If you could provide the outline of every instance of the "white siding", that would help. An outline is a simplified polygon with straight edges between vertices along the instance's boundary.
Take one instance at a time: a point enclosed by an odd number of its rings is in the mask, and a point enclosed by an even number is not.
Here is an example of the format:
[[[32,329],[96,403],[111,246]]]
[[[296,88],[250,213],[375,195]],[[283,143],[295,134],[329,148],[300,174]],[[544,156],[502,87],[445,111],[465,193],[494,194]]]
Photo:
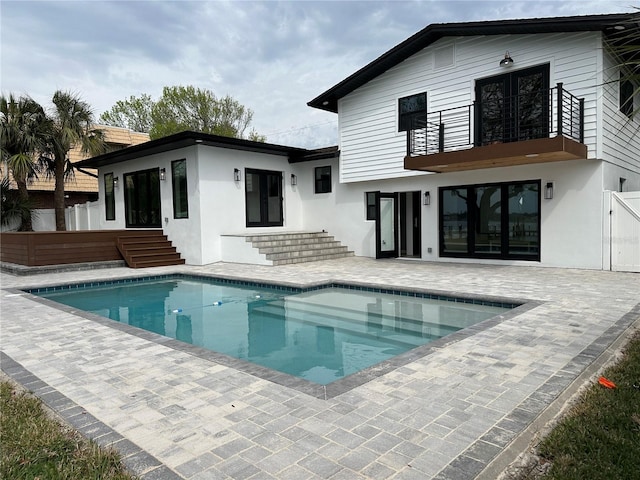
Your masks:
[[[603,159],[607,162],[617,166],[625,171],[619,176],[626,177],[640,176],[640,114],[631,120],[619,110],[619,71],[618,64],[604,50],[604,74],[602,90],[602,145]],[[635,108],[640,108],[640,98],[635,97]],[[615,185],[605,185],[605,189],[616,190]]]
[[[597,123],[597,93],[600,37],[598,33],[584,33],[494,36],[447,38],[439,41],[374,79],[340,100],[338,105],[340,130],[341,165],[340,178],[342,182],[349,182],[422,175],[404,170],[403,161],[406,151],[406,132],[397,132],[398,98],[426,91],[429,112],[472,104],[474,98],[474,80],[505,73],[498,63],[507,49],[515,61],[514,70],[550,63],[550,87],[562,81],[565,89],[577,96],[585,98],[585,142],[588,146],[588,158],[596,158]],[[437,68],[433,66],[434,49],[454,48],[454,66]]]

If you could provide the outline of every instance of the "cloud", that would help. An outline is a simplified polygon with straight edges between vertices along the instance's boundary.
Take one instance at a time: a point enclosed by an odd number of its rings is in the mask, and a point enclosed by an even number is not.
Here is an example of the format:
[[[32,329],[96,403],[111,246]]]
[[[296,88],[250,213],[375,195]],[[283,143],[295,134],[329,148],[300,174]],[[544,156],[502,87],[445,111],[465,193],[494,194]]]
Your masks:
[[[46,106],[57,89],[70,90],[78,93],[91,104],[98,115],[120,100],[146,93],[157,99],[164,86],[187,85],[210,89],[218,96],[230,95],[254,111],[254,127],[271,142],[299,146],[318,147],[337,143],[337,115],[306,107],[307,102],[424,27],[432,23],[604,13],[630,10],[630,0],[594,1],[317,1],[236,1],[29,1],[0,3],[1,59],[2,91],[29,95]]]

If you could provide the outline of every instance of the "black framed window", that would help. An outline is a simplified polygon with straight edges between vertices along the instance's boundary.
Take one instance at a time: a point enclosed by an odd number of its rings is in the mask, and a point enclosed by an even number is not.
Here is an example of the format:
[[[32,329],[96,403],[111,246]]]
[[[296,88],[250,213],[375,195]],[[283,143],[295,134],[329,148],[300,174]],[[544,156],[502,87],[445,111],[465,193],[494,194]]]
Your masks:
[[[376,192],[365,192],[366,214],[366,220],[376,220]]]
[[[405,97],[399,99],[398,110],[399,114],[398,127],[398,131],[407,131],[420,128],[424,128],[426,125],[427,113],[427,97],[426,92],[421,93]]]
[[[326,193],[331,193],[331,166],[324,166],[322,167],[315,167],[315,194]]]
[[[114,181],[114,177],[113,173],[108,173],[104,175],[105,202],[105,212],[107,221],[111,221],[115,220],[115,202]]]
[[[634,106],[634,84],[622,70],[620,73],[619,98],[619,107],[621,112],[630,118],[633,116]]]
[[[187,182],[186,159],[172,161],[171,165],[172,177],[173,208],[175,219],[188,218],[188,201]]]
[[[459,257],[540,260],[540,180],[530,181],[447,187],[439,189],[439,215],[440,255],[446,257]]]

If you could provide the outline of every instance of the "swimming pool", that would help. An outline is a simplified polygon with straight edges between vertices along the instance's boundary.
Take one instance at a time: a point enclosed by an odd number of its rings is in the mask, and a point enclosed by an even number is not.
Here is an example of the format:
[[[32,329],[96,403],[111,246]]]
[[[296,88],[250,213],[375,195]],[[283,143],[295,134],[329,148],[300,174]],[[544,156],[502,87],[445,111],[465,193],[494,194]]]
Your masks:
[[[317,384],[326,385],[408,351],[502,313],[516,306],[489,302],[485,304],[472,300],[438,297],[429,294],[333,284],[301,289],[244,282],[176,275],[89,284],[33,289],[30,293],[91,313],[304,379]]]

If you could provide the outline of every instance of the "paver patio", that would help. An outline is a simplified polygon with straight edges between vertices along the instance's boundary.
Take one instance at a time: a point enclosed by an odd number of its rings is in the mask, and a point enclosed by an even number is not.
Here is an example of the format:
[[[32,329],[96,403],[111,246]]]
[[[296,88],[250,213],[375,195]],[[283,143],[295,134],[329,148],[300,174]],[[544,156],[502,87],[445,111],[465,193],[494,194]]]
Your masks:
[[[640,321],[640,278],[638,274],[516,266],[434,263],[354,257],[340,260],[274,267],[220,263],[202,267],[167,267],[139,270],[120,268],[19,276],[2,273],[0,328],[3,371],[33,391],[80,431],[104,445],[115,445],[126,457],[126,464],[143,479],[270,479],[456,479],[475,478],[629,326]],[[149,275],[178,272],[300,284],[334,281],[366,283],[462,294],[530,300],[527,306],[484,329],[443,342],[427,354],[356,387],[323,399],[217,362],[191,349],[153,335],[138,335],[41,303],[16,288]]]

